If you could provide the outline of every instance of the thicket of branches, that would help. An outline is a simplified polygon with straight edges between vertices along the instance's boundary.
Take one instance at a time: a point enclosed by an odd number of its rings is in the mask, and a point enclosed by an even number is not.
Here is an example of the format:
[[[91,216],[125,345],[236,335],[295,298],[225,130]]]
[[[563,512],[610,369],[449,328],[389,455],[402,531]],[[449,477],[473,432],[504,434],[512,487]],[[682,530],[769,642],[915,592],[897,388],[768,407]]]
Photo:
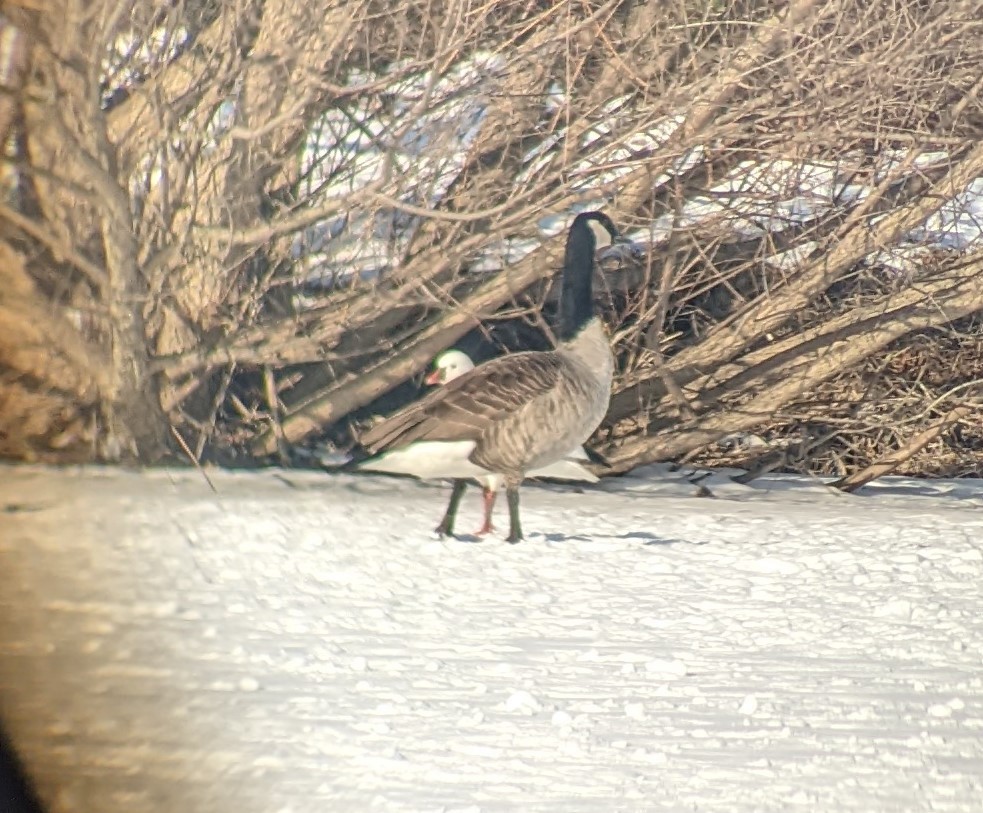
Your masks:
[[[457,0],[297,0],[20,2],[4,6],[0,133],[6,145],[0,213],[0,455],[17,458],[154,460],[174,450],[217,461],[260,459],[326,436],[342,443],[356,424],[415,395],[414,380],[438,351],[457,342],[480,355],[545,344],[565,218],[578,208],[600,206],[648,249],[644,262],[608,270],[598,294],[618,350],[619,374],[608,418],[593,442],[617,471],[665,459],[721,460],[845,473],[862,467],[960,406],[960,434],[942,433],[911,470],[978,473],[983,409],[977,379],[983,366],[983,244],[973,241],[972,204],[963,194],[983,172],[983,1],[699,0],[512,2]],[[763,438],[724,452],[719,440]]]

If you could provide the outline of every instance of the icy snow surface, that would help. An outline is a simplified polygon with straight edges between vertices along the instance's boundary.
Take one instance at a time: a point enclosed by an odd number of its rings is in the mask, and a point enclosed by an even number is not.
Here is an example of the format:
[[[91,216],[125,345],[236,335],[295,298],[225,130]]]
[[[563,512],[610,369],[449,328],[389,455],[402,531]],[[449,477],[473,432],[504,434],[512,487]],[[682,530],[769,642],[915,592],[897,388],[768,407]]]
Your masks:
[[[53,811],[575,811],[981,811],[983,800],[983,487],[964,481],[886,479],[851,497],[804,478],[770,477],[742,487],[720,472],[705,481],[714,497],[701,497],[682,474],[652,468],[590,487],[527,484],[522,494],[526,543],[509,547],[501,538],[437,540],[431,534],[448,494],[447,486],[393,478],[278,471],[211,474],[217,494],[194,471],[20,468],[0,469],[0,713]],[[463,503],[461,531],[478,526],[481,500],[475,488]]]

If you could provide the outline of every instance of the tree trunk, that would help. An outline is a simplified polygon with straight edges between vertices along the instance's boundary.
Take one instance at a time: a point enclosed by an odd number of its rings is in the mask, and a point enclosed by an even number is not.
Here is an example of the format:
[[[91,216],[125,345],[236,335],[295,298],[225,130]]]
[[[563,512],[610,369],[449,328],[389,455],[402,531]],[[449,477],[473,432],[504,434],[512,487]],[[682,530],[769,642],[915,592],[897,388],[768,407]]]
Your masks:
[[[98,17],[87,14],[84,3],[72,2],[65,8],[37,12],[28,21],[34,30],[45,34],[31,42],[31,79],[24,95],[24,120],[29,162],[33,171],[33,194],[48,229],[60,234],[65,245],[75,245],[80,253],[101,258],[106,272],[98,289],[79,289],[80,304],[103,315],[89,340],[98,346],[106,370],[99,396],[101,425],[97,434],[97,457],[110,460],[154,460],[166,451],[167,426],[150,369],[144,315],[148,294],[138,269],[136,241],[127,193],[114,173],[113,153],[106,136],[94,75],[86,70],[85,41],[99,41]]]

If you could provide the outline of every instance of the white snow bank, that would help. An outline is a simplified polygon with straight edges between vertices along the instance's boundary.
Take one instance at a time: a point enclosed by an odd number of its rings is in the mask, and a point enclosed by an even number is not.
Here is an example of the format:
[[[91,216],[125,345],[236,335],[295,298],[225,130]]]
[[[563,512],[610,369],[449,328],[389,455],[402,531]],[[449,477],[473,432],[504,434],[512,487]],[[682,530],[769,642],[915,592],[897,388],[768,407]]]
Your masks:
[[[391,478],[290,472],[212,473],[216,495],[194,471],[0,468],[2,636],[0,640],[0,697],[4,718],[54,810],[131,811],[135,805],[158,811],[529,811],[694,810],[977,811],[983,794],[983,511],[983,488],[974,482],[885,479],[854,496],[831,492],[817,480],[771,476],[744,487],[719,474],[703,481],[716,496],[702,499],[683,477],[656,466],[594,487],[527,486],[523,491],[524,543],[511,547],[499,539],[436,540],[431,534],[448,494],[447,487]],[[477,488],[462,508],[462,531],[480,522]]]

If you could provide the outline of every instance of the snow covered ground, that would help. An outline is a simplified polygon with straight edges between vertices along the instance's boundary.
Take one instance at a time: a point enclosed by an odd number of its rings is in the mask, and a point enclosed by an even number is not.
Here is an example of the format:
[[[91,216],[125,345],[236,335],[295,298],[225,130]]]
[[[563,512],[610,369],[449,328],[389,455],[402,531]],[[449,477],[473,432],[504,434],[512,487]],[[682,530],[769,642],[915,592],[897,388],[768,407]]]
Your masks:
[[[983,804],[983,485],[887,479],[849,497],[802,478],[770,477],[742,487],[719,472],[706,481],[714,497],[701,497],[684,476],[655,467],[592,487],[529,485],[522,494],[527,542],[511,547],[498,538],[437,541],[430,532],[445,506],[446,486],[394,479],[282,471],[212,474],[215,494],[196,471],[0,468],[0,714],[53,811],[568,811],[980,811]],[[465,499],[460,529],[478,527],[480,501],[476,490]]]

